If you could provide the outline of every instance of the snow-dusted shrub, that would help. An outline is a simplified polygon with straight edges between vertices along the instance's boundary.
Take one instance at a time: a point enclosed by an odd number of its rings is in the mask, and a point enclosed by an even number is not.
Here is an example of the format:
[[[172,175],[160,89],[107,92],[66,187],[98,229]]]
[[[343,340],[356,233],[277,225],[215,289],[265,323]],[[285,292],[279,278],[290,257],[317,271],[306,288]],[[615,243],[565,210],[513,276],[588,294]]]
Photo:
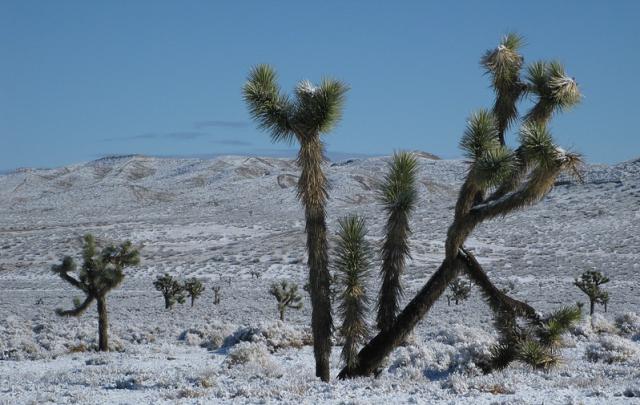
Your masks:
[[[426,341],[420,345],[407,345],[396,350],[392,356],[389,372],[406,378],[416,379],[425,378],[435,380],[445,377],[448,373],[459,372],[466,374],[480,374],[477,364],[485,361],[490,354],[490,348],[496,341],[482,330],[461,326],[454,327],[440,330],[433,340]]]
[[[230,368],[237,365],[252,363],[263,365],[270,361],[269,357],[270,355],[266,346],[262,343],[248,342],[241,342],[230,350],[228,356],[225,360],[225,365]]]
[[[598,333],[604,333],[611,334],[616,333],[616,329],[615,325],[608,320],[601,314],[596,313],[591,316],[591,327],[593,332]]]
[[[213,323],[190,328],[182,332],[179,336],[179,340],[183,340],[187,344],[191,346],[199,346],[211,350],[216,350],[224,346],[225,346],[225,339],[234,333],[235,326],[219,322],[213,322]]]
[[[640,317],[635,313],[631,312],[627,312],[615,318],[615,324],[620,334],[628,337],[636,341],[640,340]]]
[[[587,346],[585,353],[585,357],[592,362],[602,362],[610,364],[615,363],[624,363],[631,362],[639,358],[640,352],[638,345],[627,339],[614,335],[604,335],[599,337],[597,341]]]

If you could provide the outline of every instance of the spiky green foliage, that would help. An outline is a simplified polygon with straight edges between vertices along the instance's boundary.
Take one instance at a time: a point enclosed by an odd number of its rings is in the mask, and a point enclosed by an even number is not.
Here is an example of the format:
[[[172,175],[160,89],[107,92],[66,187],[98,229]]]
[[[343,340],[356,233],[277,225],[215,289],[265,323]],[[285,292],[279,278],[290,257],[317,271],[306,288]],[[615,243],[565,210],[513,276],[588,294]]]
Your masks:
[[[470,294],[471,288],[471,284],[463,282],[460,278],[457,278],[449,284],[449,294],[447,294],[448,306],[452,300],[456,304],[454,305],[458,305],[461,301],[467,300]]]
[[[165,273],[163,276],[159,276],[153,283],[155,289],[161,292],[163,296],[165,305],[165,309],[170,309],[177,303],[184,304],[186,297],[186,292],[184,286],[179,281],[175,279],[169,274]]]
[[[595,304],[600,304],[604,305],[608,303],[609,299],[608,293],[602,290],[600,286],[609,282],[610,280],[600,272],[596,271],[587,271],[582,274],[580,279],[575,278],[574,285],[576,286],[588,296],[590,303],[590,315],[593,315],[595,308]]]
[[[61,316],[78,316],[88,309],[94,300],[97,301],[99,324],[99,351],[108,351],[108,326],[106,300],[107,294],[121,283],[124,278],[124,267],[134,266],[140,263],[139,251],[135,249],[130,241],[126,241],[117,246],[109,245],[102,249],[97,248],[94,236],[90,234],[86,234],[83,239],[83,266],[79,269],[77,278],[70,274],[76,272],[77,268],[74,260],[69,256],[64,257],[61,264],[52,266],[52,271],[64,280],[85,294],[85,300],[74,298],[74,309],[68,310],[56,309],[57,314]]]
[[[531,121],[545,123],[550,119],[555,112],[567,110],[579,103],[581,99],[581,94],[575,79],[567,76],[562,65],[556,61],[548,62],[541,61],[532,63],[529,67],[526,79],[528,87],[528,91],[536,97],[535,105],[525,117],[525,121]]]
[[[201,281],[195,278],[190,278],[185,281],[184,285],[184,289],[189,296],[191,300],[191,307],[193,307],[195,301],[204,291],[204,287]]]
[[[516,159],[512,151],[502,145],[493,149],[487,150],[475,163],[471,168],[469,177],[479,189],[484,190],[498,186],[510,177],[515,169]]]
[[[273,283],[270,288],[269,293],[276,298],[277,306],[281,321],[285,321],[285,312],[287,308],[296,309],[301,309],[303,305],[301,301],[302,297],[298,292],[298,286],[295,284],[290,284],[285,280],[283,280],[278,283]]]
[[[472,114],[468,120],[466,128],[460,142],[460,147],[465,153],[465,155],[469,160],[472,163],[480,159],[486,153],[499,147],[500,143],[498,136],[496,119],[493,113],[485,109],[480,109]]]
[[[544,346],[539,342],[535,340],[525,339],[517,344],[515,348],[515,358],[521,361],[535,369],[547,370],[553,367],[558,363],[559,359],[549,348]]]
[[[342,82],[332,79],[323,79],[318,87],[307,81],[300,82],[296,87],[292,98],[282,93],[278,86],[275,72],[269,65],[259,65],[252,69],[242,91],[251,115],[261,128],[269,132],[274,142],[284,141],[290,143],[297,140],[300,145],[297,162],[302,171],[298,183],[298,197],[305,209],[310,290],[312,309],[312,330],[314,342],[314,354],[316,362],[316,375],[324,381],[329,381],[329,360],[331,348],[331,333],[333,325],[331,313],[330,276],[328,269],[328,248],[326,222],[327,179],[322,169],[324,158],[324,146],[319,135],[329,132],[341,118],[345,97],[348,87]]]
[[[510,33],[505,35],[500,43],[495,49],[487,51],[481,59],[481,64],[485,69],[486,73],[492,77],[492,86],[496,97],[492,111],[496,117],[497,125],[498,138],[501,144],[505,144],[504,138],[505,132],[511,124],[515,122],[518,117],[517,103],[526,90],[526,86],[520,81],[520,73],[524,60],[519,51],[523,43],[522,37],[514,33]]]
[[[394,321],[402,295],[401,276],[404,270],[406,259],[410,256],[409,237],[411,232],[409,224],[409,219],[417,201],[416,177],[418,165],[414,154],[404,152],[395,153],[389,165],[388,171],[379,189],[379,199],[386,213],[385,236],[381,249],[380,254],[382,260],[381,273],[382,282],[378,298],[376,323],[380,330],[388,329]]]
[[[520,136],[521,147],[520,148],[521,156],[526,163],[530,165],[536,165],[547,169],[553,167],[556,163],[559,157],[557,147],[554,143],[550,132],[547,128],[546,124],[536,121],[525,123],[521,129]]]
[[[364,282],[369,270],[371,251],[369,244],[366,240],[366,226],[363,218],[356,216],[349,216],[339,220],[338,240],[336,250],[335,268],[340,277],[343,289],[340,295],[339,313],[344,320],[339,330],[345,340],[341,355],[343,360],[347,367],[351,368],[356,366],[356,362],[358,346],[362,343],[368,334],[369,330],[366,320],[369,302],[366,292]]]
[[[565,333],[581,319],[581,309],[576,306],[568,306],[558,309],[548,317],[539,325],[537,327],[536,333],[542,345],[551,349],[557,348],[561,343],[561,336]]]

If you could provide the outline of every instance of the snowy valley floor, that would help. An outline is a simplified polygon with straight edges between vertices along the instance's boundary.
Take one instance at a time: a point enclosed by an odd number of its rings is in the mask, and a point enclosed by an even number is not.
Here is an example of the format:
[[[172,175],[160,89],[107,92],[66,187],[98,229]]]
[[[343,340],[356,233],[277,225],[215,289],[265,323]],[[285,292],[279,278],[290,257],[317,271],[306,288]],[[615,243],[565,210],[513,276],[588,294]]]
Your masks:
[[[306,278],[302,213],[295,198],[295,168],[288,160],[229,157],[206,160],[156,159],[136,156],[107,159],[58,169],[18,171],[0,178],[0,403],[288,403],[563,404],[640,404],[640,160],[613,166],[590,166],[583,185],[560,182],[548,197],[534,208],[482,225],[467,243],[498,286],[512,288],[511,293],[544,313],[586,299],[571,282],[584,270],[602,270],[613,280],[605,286],[612,296],[607,313],[588,318],[564,337],[563,363],[549,372],[534,371],[519,363],[503,371],[483,375],[473,363],[496,342],[490,312],[475,286],[469,301],[449,306],[443,296],[417,328],[406,345],[394,351],[378,377],[323,383],[315,380],[309,329],[309,298],[304,291],[304,309],[288,311],[286,323],[277,322],[276,301],[267,293],[270,283],[284,278],[303,286]],[[108,296],[112,353],[95,353],[97,321],[95,306],[79,318],[59,318],[53,310],[70,307],[77,293],[48,270],[65,254],[78,255],[83,232],[93,232],[101,242],[129,239],[142,247],[142,265],[128,270],[124,284]],[[465,164],[421,158],[421,201],[413,219],[412,258],[403,276],[407,301],[421,287],[442,260],[443,243]],[[377,158],[326,166],[332,185],[328,224],[333,233],[337,217],[354,212],[367,216],[372,243],[379,242],[383,222],[373,186],[385,168],[385,159]],[[165,311],[160,293],[153,289],[152,280],[167,271],[179,278],[199,277],[208,288],[192,309],[187,303]],[[336,340],[332,357],[332,376],[340,370],[340,341]],[[367,284],[371,295],[378,291],[377,263]],[[221,304],[213,304],[212,285],[221,286]]]

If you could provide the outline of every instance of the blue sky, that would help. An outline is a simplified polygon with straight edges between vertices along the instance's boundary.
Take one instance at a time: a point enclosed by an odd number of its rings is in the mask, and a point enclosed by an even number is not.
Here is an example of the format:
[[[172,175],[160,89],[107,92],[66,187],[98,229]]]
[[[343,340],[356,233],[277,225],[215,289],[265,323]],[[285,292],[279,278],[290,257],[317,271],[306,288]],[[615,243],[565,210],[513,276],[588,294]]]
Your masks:
[[[492,104],[492,94],[478,62],[484,50],[495,46],[503,34],[513,30],[525,36],[527,45],[523,51],[526,61],[557,59],[564,63],[568,73],[577,79],[585,96],[581,105],[551,122],[558,143],[584,153],[590,162],[616,162],[640,156],[640,139],[636,123],[640,113],[637,97],[640,92],[640,1],[546,1],[526,2],[488,1],[451,2],[263,1],[0,1],[0,170],[22,167],[49,167],[90,160],[107,154],[196,155],[227,153],[277,154],[289,146],[271,144],[268,135],[260,132],[250,120],[241,98],[241,87],[252,64],[271,63],[279,73],[282,87],[288,91],[301,79],[320,80],[324,75],[338,78],[351,85],[343,120],[337,129],[325,138],[329,150],[349,153],[388,154],[397,149],[421,149],[447,158],[461,156],[457,146],[469,112]]]

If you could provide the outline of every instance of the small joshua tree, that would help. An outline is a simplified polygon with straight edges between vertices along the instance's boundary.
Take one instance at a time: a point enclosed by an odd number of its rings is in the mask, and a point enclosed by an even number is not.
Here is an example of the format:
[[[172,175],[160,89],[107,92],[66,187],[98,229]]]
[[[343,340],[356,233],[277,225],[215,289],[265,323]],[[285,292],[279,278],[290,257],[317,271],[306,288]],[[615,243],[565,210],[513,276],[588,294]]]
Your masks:
[[[302,308],[303,305],[301,301],[302,297],[298,292],[298,286],[295,284],[290,284],[285,280],[280,281],[282,282],[272,284],[270,288],[269,293],[275,297],[277,301],[277,306],[281,321],[284,321],[285,312],[287,308],[298,309]]]
[[[450,293],[446,296],[449,306],[450,306],[452,299],[457,306],[460,301],[464,301],[468,299],[471,289],[471,284],[467,284],[463,282],[460,278],[456,278],[454,281],[449,284],[449,289]]]
[[[605,306],[605,313],[609,298],[609,294],[600,288],[601,285],[609,282],[610,280],[600,272],[596,271],[587,271],[582,274],[580,279],[575,279],[574,284],[576,286],[588,296],[590,303],[590,315],[594,315],[595,304],[597,303]]]
[[[78,273],[77,279],[68,273],[76,272],[76,265],[73,259],[68,256],[64,257],[61,264],[52,266],[52,271],[57,274],[64,280],[85,294],[84,301],[74,300],[75,308],[70,310],[57,309],[56,313],[61,316],[79,316],[91,305],[94,299],[97,303],[98,317],[98,332],[99,340],[98,347],[100,351],[109,351],[108,336],[108,315],[106,301],[107,294],[121,283],[124,278],[123,271],[125,267],[139,264],[139,253],[128,240],[118,246],[110,245],[101,250],[96,247],[95,239],[90,233],[84,237],[83,256],[83,264]]]
[[[402,152],[394,154],[389,166],[389,171],[386,175],[379,189],[379,199],[382,204],[387,215],[387,221],[385,225],[385,236],[381,250],[382,265],[381,270],[382,283],[379,294],[377,308],[377,325],[380,330],[386,330],[390,328],[397,314],[402,293],[402,289],[400,277],[404,269],[406,260],[409,256],[409,245],[408,240],[410,233],[409,221],[410,215],[415,206],[417,199],[416,181],[417,163],[415,156],[410,153]]]
[[[213,303],[217,306],[220,302],[220,293],[221,287],[219,286],[214,286],[213,285],[212,290],[214,293],[214,299]]]
[[[170,275],[165,273],[163,276],[159,276],[153,283],[154,287],[163,294],[165,305],[165,309],[171,309],[176,302],[183,304],[185,301],[185,290],[183,285],[182,285]]]
[[[369,304],[363,280],[367,275],[370,262],[371,250],[366,238],[366,230],[364,220],[357,216],[350,216],[340,220],[336,252],[335,269],[340,276],[343,289],[339,296],[340,300],[339,311],[343,319],[340,333],[344,336],[345,340],[341,355],[346,367],[351,368],[356,367],[358,346],[363,343],[368,334],[369,329],[365,318]]]
[[[195,278],[187,279],[184,284],[184,288],[186,292],[190,297],[191,301],[191,307],[193,307],[195,301],[204,291],[204,287],[201,281]]]

